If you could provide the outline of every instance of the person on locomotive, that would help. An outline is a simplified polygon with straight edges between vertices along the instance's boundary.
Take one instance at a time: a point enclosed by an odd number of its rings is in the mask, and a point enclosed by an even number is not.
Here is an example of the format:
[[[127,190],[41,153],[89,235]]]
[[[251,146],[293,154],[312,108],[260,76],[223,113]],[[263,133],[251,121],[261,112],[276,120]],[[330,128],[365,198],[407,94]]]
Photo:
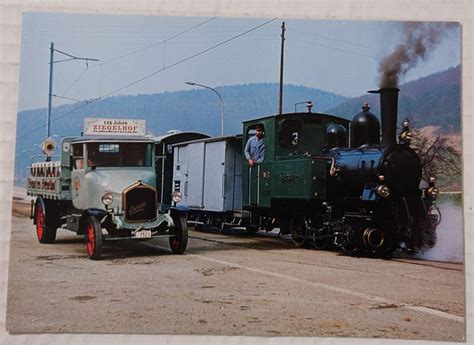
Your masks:
[[[260,163],[264,160],[265,152],[265,148],[264,129],[262,125],[256,125],[255,130],[256,131],[255,135],[249,138],[244,149],[244,153],[250,167]]]

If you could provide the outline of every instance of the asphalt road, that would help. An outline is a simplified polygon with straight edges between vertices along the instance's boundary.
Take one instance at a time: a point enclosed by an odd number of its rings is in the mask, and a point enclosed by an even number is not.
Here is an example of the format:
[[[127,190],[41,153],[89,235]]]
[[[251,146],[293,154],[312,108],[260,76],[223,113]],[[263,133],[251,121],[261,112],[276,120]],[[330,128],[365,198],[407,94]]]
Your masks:
[[[188,249],[184,255],[172,255],[165,241],[123,244],[119,247],[106,245],[102,261],[87,260],[84,239],[64,230],[59,230],[56,244],[38,244],[31,219],[14,217],[12,227],[6,327],[10,333],[125,333],[229,335],[369,337],[459,341],[464,340],[464,276],[462,264],[403,259],[387,260],[352,257],[333,252],[294,248],[289,241],[273,236],[259,235],[255,237],[191,231]]]

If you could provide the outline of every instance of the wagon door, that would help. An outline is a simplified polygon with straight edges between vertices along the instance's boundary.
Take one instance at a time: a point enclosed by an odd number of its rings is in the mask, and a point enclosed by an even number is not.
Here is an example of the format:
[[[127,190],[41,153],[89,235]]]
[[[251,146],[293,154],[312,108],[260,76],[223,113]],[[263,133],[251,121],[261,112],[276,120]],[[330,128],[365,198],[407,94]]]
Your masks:
[[[232,176],[227,176],[225,173],[225,156],[226,140],[207,142],[205,148],[205,154],[204,187],[205,192],[203,196],[205,209],[218,212],[226,211],[224,206],[225,198],[225,186],[227,179],[232,178]]]
[[[187,182],[184,190],[187,197],[187,204],[189,207],[202,209],[204,205],[203,195],[204,183],[204,165],[206,153],[205,147],[205,143],[201,142],[188,144],[188,150],[187,154],[189,158],[187,163]]]

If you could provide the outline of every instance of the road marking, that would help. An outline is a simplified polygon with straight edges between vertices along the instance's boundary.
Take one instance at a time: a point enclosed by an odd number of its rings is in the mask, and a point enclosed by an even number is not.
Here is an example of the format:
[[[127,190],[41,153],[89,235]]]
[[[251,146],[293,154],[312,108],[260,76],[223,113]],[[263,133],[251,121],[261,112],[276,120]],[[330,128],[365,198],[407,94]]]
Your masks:
[[[464,317],[462,317],[445,312],[434,309],[402,303],[371,295],[354,291],[347,289],[321,283],[311,281],[278,273],[273,272],[251,267],[246,266],[235,263],[217,259],[197,254],[188,254],[185,256],[191,256],[219,264],[243,269],[248,271],[265,275],[289,280],[294,282],[301,283],[335,292],[360,298],[379,303],[390,305],[400,305],[400,307],[414,311],[423,313],[459,322],[464,322]]]

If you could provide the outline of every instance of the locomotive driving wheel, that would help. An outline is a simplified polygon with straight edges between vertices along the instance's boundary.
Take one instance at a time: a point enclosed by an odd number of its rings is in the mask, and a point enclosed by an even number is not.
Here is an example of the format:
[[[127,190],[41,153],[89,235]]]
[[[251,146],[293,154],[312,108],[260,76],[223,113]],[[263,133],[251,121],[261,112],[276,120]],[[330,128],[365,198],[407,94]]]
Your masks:
[[[317,230],[314,235],[315,237],[313,243],[313,247],[314,245],[315,249],[322,250],[330,247],[331,244],[335,237],[329,234],[329,230],[324,227]]]
[[[306,220],[304,216],[300,215],[295,215],[291,217],[290,227],[291,237],[294,243],[297,247],[301,247],[306,244],[307,240],[307,235],[306,237],[307,229]]]

